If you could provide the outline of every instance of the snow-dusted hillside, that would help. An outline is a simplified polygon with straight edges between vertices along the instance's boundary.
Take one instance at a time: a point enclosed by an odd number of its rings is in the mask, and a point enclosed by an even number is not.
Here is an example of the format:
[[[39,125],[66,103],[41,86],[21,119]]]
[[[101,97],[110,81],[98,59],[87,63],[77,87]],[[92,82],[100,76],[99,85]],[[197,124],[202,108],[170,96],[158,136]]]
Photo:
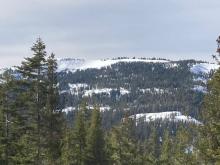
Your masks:
[[[75,107],[67,107],[65,108],[57,111],[61,111],[66,113],[67,114],[76,110],[78,109]],[[100,106],[99,108],[100,112],[103,112],[108,111],[112,108],[111,107],[106,105],[107,106]],[[89,110],[94,110],[94,106],[90,105],[85,107]]]
[[[68,71],[73,72],[77,69],[81,67],[85,62],[85,60],[83,59],[65,58],[61,59],[57,59],[58,67],[57,72]]]
[[[202,124],[199,121],[189,116],[186,116],[181,113],[182,112],[176,111],[170,111],[168,112],[151,113],[143,113],[130,116],[130,118],[135,119],[136,119],[137,123],[142,120],[145,122],[149,122],[157,120],[162,120],[162,121],[166,120],[176,122],[186,122],[198,124]]]
[[[211,70],[215,70],[219,68],[219,65],[212,63],[199,63],[194,65],[193,65],[190,70],[191,70],[192,73],[197,74],[206,74],[210,73]]]
[[[96,69],[100,69],[104,67],[108,67],[114,64],[121,63],[133,63],[137,62],[148,63],[162,63],[166,64],[165,67],[178,67],[178,66],[174,61],[166,60],[149,59],[145,59],[141,58],[142,59],[132,58],[115,59],[97,60],[89,60],[69,58],[65,58],[63,59],[58,59],[58,67],[57,71],[60,72],[65,71],[74,72],[77,70]],[[215,70],[219,68],[219,67],[217,64],[213,63],[196,63],[198,64],[194,64],[190,69],[191,72],[195,74],[208,74],[211,70]]]
[[[127,59],[129,58],[123,59],[115,59],[109,60],[111,59],[101,60],[90,60],[86,61],[82,59],[75,59],[67,58],[65,59],[58,59],[58,72],[67,71],[73,72],[79,69],[79,70],[94,69],[101,69],[101,68],[110,66],[114,64],[122,62],[127,63],[139,62],[148,63],[167,63],[171,62],[167,60],[142,59]]]
[[[92,88],[90,89],[89,85],[85,83],[78,83],[74,84],[68,83],[69,88],[68,90],[64,90],[60,91],[60,94],[69,93],[72,95],[76,95],[77,96],[81,93],[83,97],[90,97],[95,94],[97,95],[98,94],[104,94],[110,96],[112,91],[118,91],[120,95],[125,95],[130,93],[130,91],[121,87],[117,89],[118,88]]]

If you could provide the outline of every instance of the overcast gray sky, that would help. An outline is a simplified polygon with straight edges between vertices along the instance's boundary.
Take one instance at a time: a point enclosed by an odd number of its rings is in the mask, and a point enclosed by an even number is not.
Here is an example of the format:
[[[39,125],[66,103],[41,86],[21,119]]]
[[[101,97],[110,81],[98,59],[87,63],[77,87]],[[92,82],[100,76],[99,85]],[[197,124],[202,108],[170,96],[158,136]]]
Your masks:
[[[120,56],[137,57],[159,57],[173,59],[198,59],[212,61],[211,55],[216,51],[216,39],[220,33],[220,23],[219,19],[220,11],[220,0],[0,0],[0,67],[15,65],[19,64],[23,58],[32,55],[30,48],[39,35],[43,39],[47,46],[47,52],[53,51],[59,57],[67,57],[93,59],[99,59],[116,57]]]

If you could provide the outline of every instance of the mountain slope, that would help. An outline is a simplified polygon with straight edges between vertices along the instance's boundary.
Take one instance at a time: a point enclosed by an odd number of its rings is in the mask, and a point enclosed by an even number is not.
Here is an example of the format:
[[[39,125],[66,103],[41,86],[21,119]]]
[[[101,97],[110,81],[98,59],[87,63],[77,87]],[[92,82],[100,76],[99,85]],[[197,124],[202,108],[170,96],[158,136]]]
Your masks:
[[[91,60],[87,61],[82,59],[75,59],[68,58],[64,59],[58,59],[58,69],[57,71],[60,96],[59,109],[63,109],[64,112],[68,113],[68,118],[72,120],[76,111],[83,99],[86,99],[88,103],[88,108],[92,110],[95,104],[98,104],[103,114],[103,122],[106,127],[109,127],[113,124],[121,121],[125,114],[129,115],[154,113],[173,112],[177,111],[183,115],[192,117],[199,120],[199,111],[206,88],[206,84],[212,75],[214,70],[218,68],[218,65],[192,60],[174,61],[163,59],[147,59],[143,58],[139,59],[120,58],[109,60]],[[13,69],[15,77],[19,77],[15,69]]]
[[[218,68],[217,64],[212,64],[193,60],[177,61],[173,61],[162,59],[139,59],[117,58],[119,59],[107,60],[97,60],[91,61],[68,59],[70,60],[62,60],[58,62],[61,67],[58,68],[59,85],[61,98],[60,103],[60,108],[64,109],[72,106],[73,112],[68,114],[74,116],[74,110],[76,110],[82,99],[86,99],[88,102],[88,107],[93,107],[96,103],[103,107],[109,107],[102,111],[105,120],[105,124],[108,125],[119,122],[123,117],[125,113],[132,115],[143,113],[152,113],[177,111],[188,116],[198,119],[199,111],[204,94],[206,91],[206,83],[211,76],[214,70]]]

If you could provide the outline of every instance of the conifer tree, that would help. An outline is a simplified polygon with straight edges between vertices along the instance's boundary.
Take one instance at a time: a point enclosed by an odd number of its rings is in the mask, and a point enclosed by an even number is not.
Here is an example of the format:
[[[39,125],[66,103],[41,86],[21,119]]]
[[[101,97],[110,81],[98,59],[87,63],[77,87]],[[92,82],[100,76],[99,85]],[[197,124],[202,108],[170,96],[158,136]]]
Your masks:
[[[220,121],[219,123],[220,116],[219,112],[220,102],[220,74],[220,70],[218,70],[215,74],[211,81],[209,83],[209,92],[206,96],[205,98],[204,105],[203,116],[204,124],[200,130],[201,134],[201,142],[200,146],[201,158],[203,158],[206,163],[209,162],[213,164],[217,164],[220,163]]]
[[[200,159],[203,159],[205,164],[220,164],[220,113],[220,109],[219,111],[220,103],[220,69],[218,69],[214,74],[212,78],[208,83],[208,92],[205,97],[204,101],[203,112],[202,111],[203,125],[201,126],[200,133],[200,139],[201,137],[200,146],[200,152],[201,156]],[[217,56],[215,56],[215,57],[219,65],[220,49],[220,35],[217,40],[218,47],[217,52],[219,53],[217,58]]]
[[[72,129],[70,129],[67,125],[67,123],[65,123],[64,127],[62,143],[61,154],[61,159],[62,165],[71,165],[71,164],[73,161],[72,156],[74,153],[74,149],[72,144],[71,141],[73,138],[73,133]]]
[[[99,109],[96,106],[92,113],[91,119],[91,123],[89,128],[88,133],[86,140],[86,164],[92,164],[99,165],[108,164],[108,159],[106,155],[105,146],[104,135],[103,131],[101,127],[101,118]]]
[[[36,153],[35,142],[31,139],[33,139],[30,133],[33,131],[32,124],[32,118],[30,118],[32,115],[30,106],[31,107],[33,107],[33,103],[31,99],[30,99],[32,95],[30,92],[27,92],[27,87],[28,86],[24,85],[23,80],[15,80],[16,86],[14,91],[16,95],[15,102],[13,109],[14,112],[16,112],[17,118],[12,121],[14,127],[14,125],[16,126],[15,133],[17,141],[16,146],[16,147],[12,149],[17,151],[13,158],[14,164],[20,164],[25,165],[34,164],[35,160]]]
[[[186,128],[185,129],[183,125],[179,126],[175,139],[175,140],[173,144],[173,162],[178,165],[184,164],[186,162],[190,162],[187,164],[195,164],[195,159],[193,153],[194,144],[193,143],[193,139],[190,135],[191,132],[189,132],[190,128],[189,130],[190,127]]]
[[[117,164],[123,165],[128,164],[138,164],[139,160],[139,158],[137,154],[138,150],[138,146],[139,145],[135,144],[134,130],[133,127],[134,121],[126,116],[123,120],[120,126],[116,127],[113,128],[111,132],[111,143],[112,153],[111,158],[114,163]]]
[[[10,146],[11,138],[10,140],[11,124],[11,116],[10,112],[11,106],[12,103],[10,99],[10,95],[12,94],[10,89],[11,85],[11,76],[9,73],[9,71],[5,71],[3,75],[3,79],[4,83],[2,85],[1,83],[0,104],[0,123],[1,129],[0,127],[1,133],[0,139],[1,143],[0,149],[1,155],[0,162],[3,164],[7,165],[11,162],[10,159]]]
[[[52,165],[60,164],[61,150],[62,130],[64,119],[63,114],[62,112],[58,110],[58,98],[59,96],[57,86],[57,76],[56,78],[57,63],[55,57],[56,56],[52,53],[47,60],[47,96],[46,109],[44,112],[43,118],[44,126],[45,142],[44,142],[46,147],[47,153],[47,164]]]
[[[24,125],[25,118],[21,112],[20,111],[20,103],[19,98],[20,92],[18,89],[17,82],[12,75],[12,70],[8,69],[3,75],[3,77],[4,83],[0,85],[1,86],[0,93],[0,125],[1,129],[0,138],[1,143],[0,152],[3,152],[0,154],[1,160],[1,164],[16,164],[20,163],[19,159],[21,159],[20,155],[22,152],[23,143],[22,145],[19,141],[19,140],[22,136],[25,130],[25,123]]]
[[[87,126],[86,119],[86,113],[87,109],[84,103],[78,112],[76,119],[75,125],[73,131],[74,135],[73,136],[72,142],[73,140],[73,150],[74,148],[73,157],[73,163],[71,164],[78,165],[83,165],[85,164],[86,156],[86,137],[88,128],[85,127]]]
[[[81,165],[86,164],[86,140],[88,128],[89,124],[88,126],[89,121],[88,110],[86,106],[86,102],[82,101],[84,102],[81,104],[76,116],[74,126],[68,126],[67,122],[65,125],[65,131],[62,144],[62,157],[61,155],[62,160],[62,164],[67,165],[76,165],[80,164]]]
[[[147,159],[149,163],[153,164],[157,164],[158,162],[159,155],[158,150],[159,152],[158,143],[158,137],[157,132],[155,127],[153,126],[151,131],[149,139],[148,138],[146,143],[147,147],[147,151],[146,154],[147,152],[147,157],[148,157]]]
[[[169,134],[169,132],[170,131],[166,130],[165,131],[162,142],[162,146],[161,150],[160,159],[161,164],[173,165],[172,164],[172,141],[171,141],[172,139]]]
[[[43,130],[42,132],[43,124],[42,120],[43,118],[43,111],[45,110],[46,102],[46,95],[47,97],[46,90],[47,92],[46,85],[46,79],[45,81],[46,73],[46,53],[45,49],[46,47],[42,40],[39,37],[36,42],[31,49],[33,52],[33,57],[31,57],[25,58],[25,61],[23,61],[21,67],[18,67],[18,70],[22,75],[24,82],[26,90],[27,95],[29,95],[29,107],[28,111],[30,111],[28,116],[30,123],[31,128],[28,132],[30,136],[29,137],[33,143],[31,147],[35,150],[35,154],[34,159],[35,164],[40,165],[43,163],[45,152],[45,150],[43,150]]]

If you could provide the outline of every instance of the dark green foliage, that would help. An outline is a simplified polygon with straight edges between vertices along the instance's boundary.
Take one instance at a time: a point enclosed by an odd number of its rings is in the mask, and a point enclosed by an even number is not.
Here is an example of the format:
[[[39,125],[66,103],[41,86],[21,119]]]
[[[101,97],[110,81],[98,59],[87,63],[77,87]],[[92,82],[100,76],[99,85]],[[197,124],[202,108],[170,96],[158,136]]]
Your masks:
[[[27,58],[22,62],[22,66],[18,67],[19,71],[22,75],[27,85],[27,92],[30,97],[29,99],[30,101],[30,107],[28,107],[30,112],[30,116],[27,117],[31,119],[31,123],[28,123],[31,125],[31,129],[29,131],[31,140],[35,145],[32,146],[36,152],[35,158],[34,158],[37,165],[38,165],[42,164],[44,159],[45,151],[43,146],[45,145],[42,136],[43,138],[43,116],[45,108],[47,97],[46,99],[47,94],[46,79],[46,61],[45,57],[46,57],[45,45],[40,38],[39,38],[31,49],[33,52],[33,57]]]
[[[111,143],[112,153],[111,158],[114,164],[122,165],[131,164],[139,164],[141,160],[139,160],[140,156],[138,152],[139,147],[136,143],[135,136],[133,136],[135,132],[134,127],[134,121],[133,121],[127,117],[123,120],[123,121],[121,125],[112,129],[110,139],[111,139]]]
[[[51,165],[53,165],[60,164],[61,150],[62,131],[64,119],[63,113],[59,110],[58,109],[58,98],[59,96],[57,86],[57,82],[56,75],[57,65],[56,60],[54,54],[51,54],[47,61],[47,96],[46,109],[43,115],[44,129],[45,146],[46,150],[46,155],[47,159],[46,164]]]
[[[161,149],[160,159],[161,163],[169,165],[173,164],[172,163],[172,159],[174,152],[172,151],[173,147],[172,147],[173,145],[172,138],[169,134],[169,131],[167,130],[165,130],[162,140],[162,144]]]
[[[72,160],[73,162],[72,157],[73,153],[74,155],[74,150],[73,145],[71,141],[72,141],[73,134],[71,129],[66,126],[68,125],[65,125],[63,133],[62,145],[61,156],[61,161],[63,165],[71,165]]]
[[[99,165],[108,164],[108,160],[107,155],[105,149],[104,133],[101,127],[101,116],[99,109],[96,107],[93,111],[92,113],[90,126],[88,132],[88,134],[86,140],[86,164],[92,164]]]
[[[220,104],[220,69],[218,69],[214,74],[212,78],[208,83],[208,92],[205,97],[204,102],[202,114],[203,124],[200,128],[199,145],[199,154],[201,161],[200,162],[204,164],[211,164],[216,165],[220,164],[220,112],[220,108],[219,110]],[[214,56],[214,57],[217,61],[219,65],[220,64],[219,60],[220,54],[220,38],[219,36],[217,40],[218,49],[217,47],[218,56]]]
[[[3,164],[9,164],[13,162],[13,157],[15,153],[13,152],[13,148],[16,148],[15,143],[17,142],[14,135],[16,127],[15,123],[12,123],[16,121],[16,116],[15,112],[12,111],[12,107],[13,107],[15,103],[14,104],[13,97],[14,97],[13,90],[14,84],[12,76],[10,75],[10,71],[6,71],[3,75],[4,84],[1,84],[0,103],[1,103],[0,110],[0,135],[1,133],[0,140],[1,144],[0,149],[0,162]]]
[[[86,160],[86,139],[88,126],[88,122],[86,122],[87,117],[88,119],[87,113],[87,109],[85,104],[83,103],[77,114],[75,123],[74,128],[66,128],[67,130],[65,136],[63,147],[63,153],[62,158],[63,164],[80,165],[84,165]]]
[[[219,109],[220,105],[220,70],[218,70],[215,74],[211,81],[209,83],[209,91],[205,98],[203,110],[203,119],[204,124],[201,129],[201,141],[202,139],[200,146],[201,155],[204,159],[207,162],[211,162],[214,164],[219,164],[220,162],[220,111]]]
[[[61,149],[62,128],[63,116],[61,112],[56,112],[58,100],[58,91],[56,87],[57,83],[56,78],[56,61],[53,54],[47,60],[46,57],[45,44],[39,38],[31,49],[33,52],[33,57],[26,58],[25,60],[16,72],[10,70],[6,72],[7,76],[2,77],[4,81],[1,85],[1,107],[0,111],[2,131],[0,139],[2,139],[2,146],[0,151],[2,151],[3,163],[8,164],[49,164],[60,164],[58,160],[59,160],[61,154],[60,147]]]
[[[4,82],[0,86],[1,90],[0,91],[0,127],[0,137],[1,143],[0,150],[1,154],[0,160],[1,158],[1,164],[25,164],[26,162],[30,162],[31,158],[31,154],[34,152],[29,152],[25,155],[25,144],[21,142],[21,140],[28,129],[27,120],[26,116],[25,107],[28,103],[27,99],[25,94],[24,96],[23,90],[19,86],[20,82],[15,79],[12,74],[12,70],[8,70],[3,74],[3,78]],[[28,151],[32,151],[30,148]]]

